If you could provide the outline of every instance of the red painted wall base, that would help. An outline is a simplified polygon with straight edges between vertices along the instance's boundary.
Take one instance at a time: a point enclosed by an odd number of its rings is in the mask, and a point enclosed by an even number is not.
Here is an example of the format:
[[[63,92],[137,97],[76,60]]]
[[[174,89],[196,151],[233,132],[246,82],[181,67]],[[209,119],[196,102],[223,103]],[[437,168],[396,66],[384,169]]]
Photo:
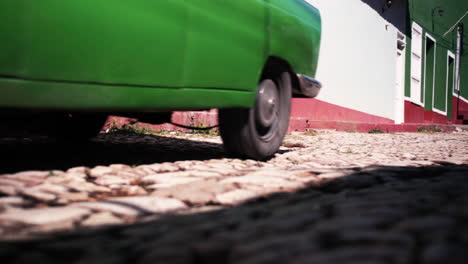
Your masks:
[[[448,123],[447,116],[431,111],[427,111],[423,109],[425,108],[421,106],[413,103],[409,101],[405,101],[405,123],[423,123],[442,124],[446,124]]]
[[[361,132],[368,132],[372,130],[380,130],[384,132],[415,132],[422,127],[436,127],[447,131],[451,131],[455,129],[452,123],[448,122],[445,116],[439,114],[431,111],[425,111],[422,107],[407,101],[405,103],[405,124],[394,124],[393,120],[377,116],[335,105],[315,99],[294,98],[292,104],[289,131],[306,131],[312,129],[332,129],[340,131]],[[173,122],[187,126],[213,126],[217,125],[217,110],[209,111],[174,112],[172,119]],[[145,124],[155,129],[162,129],[172,131],[187,131],[170,124],[156,125],[151,125]],[[120,123],[128,123],[130,120],[120,117],[109,117]]]
[[[452,115],[451,120],[452,120],[457,124],[462,124],[464,120],[468,120],[468,102],[456,96],[452,96]]]
[[[413,103],[409,101],[405,101],[405,122],[408,123],[436,124],[450,125],[457,124],[463,124],[463,119],[468,120],[468,103],[465,101],[455,96],[452,96],[452,115],[449,119],[446,115],[444,115],[431,111],[424,110],[424,107]]]
[[[362,123],[391,124],[395,123],[393,120],[369,114],[359,111],[343,107],[315,99],[303,98],[294,98],[292,102],[291,117],[296,118],[302,118],[306,120],[321,121],[340,121]]]

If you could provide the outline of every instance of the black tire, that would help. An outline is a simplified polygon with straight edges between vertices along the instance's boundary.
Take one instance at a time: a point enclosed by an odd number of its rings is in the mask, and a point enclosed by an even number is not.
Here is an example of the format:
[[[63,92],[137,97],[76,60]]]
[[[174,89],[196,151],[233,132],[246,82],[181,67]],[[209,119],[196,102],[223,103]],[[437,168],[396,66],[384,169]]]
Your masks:
[[[90,139],[94,137],[99,133],[103,126],[108,116],[101,114],[75,114],[59,113],[61,114],[56,114],[50,119],[51,123],[49,128],[47,132],[50,136],[54,137],[58,140],[62,141],[75,142],[82,142]]]
[[[220,133],[223,141],[225,150],[230,154],[238,157],[259,160],[265,160],[271,158],[278,150],[281,145],[288,128],[291,104],[292,87],[290,73],[284,72],[275,79],[265,79],[260,82],[257,92],[256,102],[254,107],[249,109],[219,109],[219,117]]]

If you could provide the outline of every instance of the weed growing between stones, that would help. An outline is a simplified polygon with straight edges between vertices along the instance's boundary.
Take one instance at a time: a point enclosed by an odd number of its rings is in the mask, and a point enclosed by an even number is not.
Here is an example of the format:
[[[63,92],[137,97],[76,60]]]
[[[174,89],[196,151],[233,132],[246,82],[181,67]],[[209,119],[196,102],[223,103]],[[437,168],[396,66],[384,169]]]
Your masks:
[[[308,128],[306,128],[306,130],[303,134],[307,136],[314,136],[318,135],[318,132],[315,130]]]
[[[217,128],[207,129],[204,128],[210,127],[208,125],[203,122],[203,120],[199,119],[195,121],[192,120],[190,126],[195,128],[189,131],[193,134],[212,136],[217,136],[219,135],[219,131]]]
[[[110,133],[114,132],[121,133],[142,134],[163,135],[168,134],[168,131],[167,131],[163,129],[154,129],[147,125],[143,125],[139,123],[136,122],[132,123],[122,123],[115,119],[114,119],[109,122],[107,131],[105,132]]]
[[[367,133],[372,134],[382,134],[384,133],[381,129],[375,128],[371,130]]]
[[[423,133],[443,133],[446,131],[436,126],[423,126],[425,127],[420,127],[418,128],[418,132]]]

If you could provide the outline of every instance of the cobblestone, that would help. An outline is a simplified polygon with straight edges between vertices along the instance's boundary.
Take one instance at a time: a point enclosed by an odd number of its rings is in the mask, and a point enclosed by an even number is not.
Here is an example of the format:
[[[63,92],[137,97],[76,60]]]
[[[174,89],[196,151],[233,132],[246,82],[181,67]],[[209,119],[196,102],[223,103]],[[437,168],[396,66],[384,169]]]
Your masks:
[[[61,147],[46,139],[0,140],[0,154],[6,157],[0,167],[6,172],[0,176],[0,257],[3,263],[95,263],[309,263],[468,263],[468,229],[468,133],[415,133],[369,134],[328,131],[316,131],[312,133],[293,133],[288,135],[279,153],[267,162],[226,158],[218,137],[179,134],[171,137],[127,134],[102,134],[87,145]],[[51,148],[53,153],[64,153],[57,156],[39,155],[43,148]],[[73,151],[75,159],[60,159],[68,151]]]
[[[16,222],[28,225],[60,225],[65,222],[67,223],[77,221],[90,212],[86,209],[76,208],[67,207],[65,208],[40,208],[25,210],[17,210],[0,215],[0,221],[8,222]]]
[[[81,222],[81,225],[87,227],[93,227],[107,225],[112,225],[121,224],[125,222],[120,218],[116,216],[109,212],[103,212],[101,213],[96,213],[91,215],[86,219]]]

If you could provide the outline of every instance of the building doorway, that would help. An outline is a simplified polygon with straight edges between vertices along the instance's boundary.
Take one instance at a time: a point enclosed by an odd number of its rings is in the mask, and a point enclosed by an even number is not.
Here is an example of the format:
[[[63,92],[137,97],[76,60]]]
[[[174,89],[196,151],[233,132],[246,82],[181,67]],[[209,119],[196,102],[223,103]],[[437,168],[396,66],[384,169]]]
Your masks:
[[[424,81],[424,89],[422,90],[421,99],[425,106],[425,110],[432,111],[433,90],[434,88],[435,80],[436,54],[436,43],[435,39],[428,34],[426,34],[425,49],[425,58]]]
[[[396,87],[395,94],[395,102],[394,106],[395,108],[394,112],[395,114],[394,118],[395,124],[399,124],[404,123],[404,100],[405,78],[405,48],[406,46],[405,35],[397,31],[397,39],[396,62],[396,70],[395,83]]]

